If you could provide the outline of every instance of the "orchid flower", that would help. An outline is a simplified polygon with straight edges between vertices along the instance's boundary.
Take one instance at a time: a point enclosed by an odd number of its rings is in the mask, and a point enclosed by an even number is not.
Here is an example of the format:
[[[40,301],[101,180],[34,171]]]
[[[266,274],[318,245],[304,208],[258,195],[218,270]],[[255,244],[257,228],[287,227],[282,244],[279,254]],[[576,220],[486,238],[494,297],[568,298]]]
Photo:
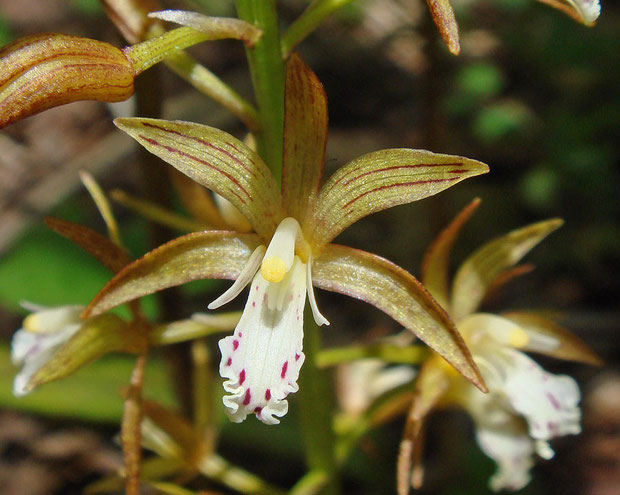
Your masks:
[[[240,422],[253,412],[262,422],[273,424],[288,411],[287,395],[298,390],[297,380],[303,360],[303,312],[307,296],[317,325],[329,324],[317,306],[312,286],[345,294],[372,303],[422,339],[474,383],[485,388],[466,348],[449,318],[415,278],[397,266],[373,254],[330,243],[342,230],[362,217],[387,208],[431,196],[464,179],[487,172],[489,167],[475,160],[417,150],[393,149],[367,154],[342,167],[320,187],[327,132],[327,104],[322,84],[296,54],[286,64],[284,144],[281,192],[267,166],[257,153],[226,132],[199,124],[141,118],[116,119],[115,124],[149,150],[191,178],[230,201],[247,218],[255,233],[209,231],[185,235],[157,248],[124,269],[103,288],[84,313],[91,316],[149,293],[200,278],[234,279],[233,286],[209,305],[212,310],[234,299],[249,283],[250,292],[243,314],[232,336],[225,337],[219,344],[222,355],[219,372],[226,379],[224,403],[231,421]]]
[[[452,316],[487,384],[490,393],[482,394],[463,380],[435,356],[425,362],[416,380],[415,396],[410,411],[399,458],[399,495],[408,493],[411,472],[414,487],[421,485],[422,471],[417,458],[411,470],[411,455],[422,452],[417,443],[424,418],[432,408],[442,406],[457,406],[467,411],[475,421],[477,441],[483,451],[497,463],[498,468],[489,485],[494,490],[517,490],[529,483],[534,453],[548,460],[554,455],[548,441],[556,437],[580,432],[579,387],[571,377],[548,373],[523,351],[529,351],[569,360],[600,365],[600,360],[582,341],[554,323],[534,313],[516,312],[499,315],[478,312],[479,305],[488,293],[514,276],[529,270],[528,266],[514,266],[525,254],[563,222],[557,218],[527,226],[487,243],[471,255],[457,271],[450,292],[447,275],[450,250],[461,228],[480,202],[476,199],[455,218],[430,247],[424,260],[422,280],[433,295]]]
[[[28,394],[40,385],[65,377],[86,364],[112,351],[137,352],[138,346],[128,323],[115,315],[105,314],[86,319],[80,317],[84,306],[70,305],[51,307],[45,307],[23,302],[24,308],[33,312],[24,319],[22,328],[14,334],[11,345],[11,360],[15,366],[22,366],[15,378],[13,388],[14,395],[20,397]]]
[[[17,396],[22,396],[28,394],[28,385],[33,375],[49,361],[57,349],[61,346],[80,329],[82,322],[79,314],[85,309],[81,306],[63,306],[52,308],[45,308],[24,303],[24,307],[33,311],[23,322],[23,327],[14,334],[11,345],[11,361],[17,366],[24,365],[14,380],[13,393]]]

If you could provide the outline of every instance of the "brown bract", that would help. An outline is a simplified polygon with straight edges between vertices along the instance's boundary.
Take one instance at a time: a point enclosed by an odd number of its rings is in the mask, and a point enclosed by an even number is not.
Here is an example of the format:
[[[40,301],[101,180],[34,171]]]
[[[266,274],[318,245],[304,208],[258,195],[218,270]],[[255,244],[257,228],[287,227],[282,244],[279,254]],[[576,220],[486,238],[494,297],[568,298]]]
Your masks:
[[[93,100],[109,102],[125,101],[133,92],[134,71],[130,62],[121,50],[107,43],[85,38],[54,33],[39,34],[22,38],[4,47],[0,52],[0,127],[23,118],[63,104],[81,100]]]

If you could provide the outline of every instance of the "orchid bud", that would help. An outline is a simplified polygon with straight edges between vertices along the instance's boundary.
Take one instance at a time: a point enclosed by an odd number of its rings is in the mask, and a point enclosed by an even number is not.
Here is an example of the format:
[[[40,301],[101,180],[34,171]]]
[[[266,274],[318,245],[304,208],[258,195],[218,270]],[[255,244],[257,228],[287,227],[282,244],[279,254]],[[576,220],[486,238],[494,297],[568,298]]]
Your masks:
[[[100,41],[55,33],[35,35],[19,39],[0,50],[0,128],[26,117],[63,104],[84,100],[115,102],[126,100],[132,95],[134,88],[134,78],[142,72],[180,50],[209,39],[231,37],[220,33],[221,29],[206,34],[189,27],[182,27],[122,50],[111,45]]]
[[[124,101],[132,95],[135,73],[131,63],[122,50],[104,42],[80,37],[52,33],[50,34],[39,34],[22,38],[4,47],[0,52],[0,128],[20,119],[66,103],[83,100],[93,100],[109,102]]]

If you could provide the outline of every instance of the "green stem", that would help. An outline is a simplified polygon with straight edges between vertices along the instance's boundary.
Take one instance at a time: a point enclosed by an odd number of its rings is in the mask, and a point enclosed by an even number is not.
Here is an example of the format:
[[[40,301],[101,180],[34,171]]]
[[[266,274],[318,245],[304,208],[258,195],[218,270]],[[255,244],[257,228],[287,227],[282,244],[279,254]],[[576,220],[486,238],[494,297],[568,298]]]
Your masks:
[[[205,339],[197,339],[191,343],[191,351],[193,367],[192,372],[193,400],[194,412],[193,416],[195,429],[202,434],[207,433],[211,428],[213,423],[211,401],[213,395],[212,388],[212,379],[210,365],[210,354],[207,343]]]
[[[332,425],[333,406],[331,389],[327,372],[318,368],[316,359],[320,349],[320,331],[313,318],[311,311],[306,307],[304,327],[305,331],[304,343],[305,361],[300,378],[300,394],[299,399],[301,406],[300,414],[301,430],[304,441],[308,470],[320,473],[325,473],[327,477],[324,487],[319,493],[323,495],[337,495],[339,491],[335,453],[336,440]]]
[[[338,348],[333,348],[320,351],[316,358],[318,367],[323,368],[360,359],[365,359],[370,358],[381,359],[387,362],[403,364],[419,364],[427,357],[429,353],[428,349],[422,346],[409,346],[405,347],[388,344],[374,344],[363,346],[350,346]]]
[[[312,32],[330,15],[338,9],[352,2],[352,0],[317,0],[309,5],[300,17],[293,23],[282,37],[281,47],[283,56],[286,59],[298,44],[308,36]]]
[[[227,487],[244,494],[253,495],[284,495],[284,491],[268,483],[251,473],[231,464],[224,458],[215,454],[206,456],[197,463],[197,469],[205,476],[222,484]]]
[[[280,47],[280,39],[275,0],[236,0],[236,6],[239,18],[255,25],[263,31],[261,39],[252,47],[247,47],[246,51],[258,108],[261,131],[256,134],[258,150],[270,168],[277,182],[281,179],[283,141],[284,98],[284,64]]]

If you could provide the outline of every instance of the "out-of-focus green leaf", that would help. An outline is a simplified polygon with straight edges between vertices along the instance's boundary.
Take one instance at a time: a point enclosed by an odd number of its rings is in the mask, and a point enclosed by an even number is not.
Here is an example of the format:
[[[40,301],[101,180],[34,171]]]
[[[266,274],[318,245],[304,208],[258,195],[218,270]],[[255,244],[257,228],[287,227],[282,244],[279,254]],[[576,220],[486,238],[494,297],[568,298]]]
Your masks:
[[[77,10],[81,13],[89,15],[93,15],[102,14],[103,12],[102,6],[100,0],[71,0],[70,4],[73,8]]]
[[[9,25],[4,18],[0,15],[0,46],[7,44],[13,40],[14,36],[11,30]]]
[[[127,385],[135,362],[135,357],[127,356],[109,356],[94,362],[70,376],[60,381],[44,385],[25,397],[17,398],[12,395],[12,382],[17,369],[10,363],[10,352],[7,344],[1,344],[0,349],[0,407],[20,410],[52,417],[67,417],[90,421],[105,422],[118,422],[122,414],[122,400],[118,391]],[[159,402],[171,406],[176,405],[172,393],[173,388],[166,373],[166,367],[162,361],[156,358],[152,358],[148,361],[145,381],[147,385],[145,396],[156,397]]]
[[[520,182],[520,191],[524,201],[528,206],[537,210],[548,210],[556,204],[559,198],[561,183],[561,179],[557,171],[549,167],[542,166],[530,170],[525,173]]]
[[[14,250],[0,261],[0,302],[4,307],[16,311],[21,311],[19,303],[24,300],[44,305],[87,304],[89,300],[109,279],[109,272],[97,261],[73,244],[45,227],[41,226],[36,228],[19,242]]]
[[[503,74],[497,66],[486,63],[465,65],[457,76],[457,86],[469,99],[474,98],[479,100],[496,96],[503,88],[505,83]]]
[[[486,143],[493,143],[507,137],[511,134],[521,131],[532,119],[531,111],[522,103],[517,101],[502,101],[484,108],[478,113],[472,125],[474,134],[481,140]]]

